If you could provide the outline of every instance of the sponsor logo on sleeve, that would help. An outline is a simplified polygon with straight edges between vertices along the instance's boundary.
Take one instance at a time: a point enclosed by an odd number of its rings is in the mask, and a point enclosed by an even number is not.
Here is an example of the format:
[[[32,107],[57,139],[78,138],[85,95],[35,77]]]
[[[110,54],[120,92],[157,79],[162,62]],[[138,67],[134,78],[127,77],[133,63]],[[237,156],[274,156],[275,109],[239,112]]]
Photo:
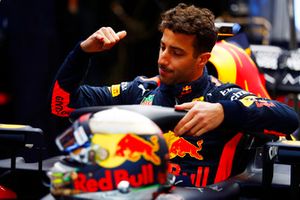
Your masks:
[[[151,91],[149,89],[145,89],[144,85],[143,84],[139,84],[138,87],[139,88],[142,90],[142,96],[146,93],[144,92]]]
[[[111,87],[111,91],[112,97],[118,97],[116,96],[120,95],[120,84],[116,84],[118,85],[112,85]]]
[[[204,96],[199,96],[201,97],[195,98],[191,101],[204,101]]]
[[[272,102],[267,101],[263,100],[258,100],[260,101],[256,101],[255,103],[258,108],[260,108],[265,106],[266,107],[270,107],[268,108],[272,107],[275,107],[275,104]]]
[[[275,104],[274,103],[267,100],[261,99],[259,99],[255,96],[248,96],[243,98],[239,101],[242,102],[244,106],[249,107],[253,104],[255,103],[256,107],[258,108],[265,107],[263,106],[268,107],[275,107]]]
[[[70,99],[70,94],[62,88],[60,86],[58,82],[59,81],[56,81],[54,86],[52,100],[51,105],[52,113],[58,116],[63,117],[67,117],[71,114],[70,113],[74,111],[74,108],[69,107]]]
[[[243,98],[240,100],[244,106],[249,107],[255,102],[255,96],[247,96]]]
[[[249,94],[249,92],[241,90],[241,91],[234,93],[232,95],[230,99],[231,99],[231,101],[240,99],[241,97],[247,94]]]
[[[219,92],[223,95],[221,96],[231,95],[230,97],[231,101],[240,99],[243,96],[247,94],[251,94],[249,92],[242,90],[240,90],[231,94],[228,93],[230,93],[236,88],[228,88]]]
[[[140,104],[143,105],[152,105],[154,99],[154,95],[150,95],[148,96],[143,98],[143,99]]]
[[[219,92],[224,96],[225,96],[234,89],[232,88],[228,88]]]
[[[128,88],[128,82],[123,82],[119,85],[121,85],[121,91],[127,90]]]

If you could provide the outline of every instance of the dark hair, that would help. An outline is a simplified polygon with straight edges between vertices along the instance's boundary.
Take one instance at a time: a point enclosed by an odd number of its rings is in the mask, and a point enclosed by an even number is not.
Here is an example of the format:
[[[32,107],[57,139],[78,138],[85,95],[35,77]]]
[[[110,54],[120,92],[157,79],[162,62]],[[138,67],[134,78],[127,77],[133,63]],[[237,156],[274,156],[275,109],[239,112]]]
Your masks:
[[[171,9],[164,12],[161,16],[162,20],[159,26],[159,29],[162,33],[166,28],[171,30],[176,33],[181,33],[191,35],[195,35],[196,39],[194,43],[195,55],[205,52],[210,52],[215,44],[217,37],[217,31],[215,27],[214,21],[215,17],[211,11],[205,8],[198,8],[193,5],[189,6],[183,3],[180,3],[175,7]]]

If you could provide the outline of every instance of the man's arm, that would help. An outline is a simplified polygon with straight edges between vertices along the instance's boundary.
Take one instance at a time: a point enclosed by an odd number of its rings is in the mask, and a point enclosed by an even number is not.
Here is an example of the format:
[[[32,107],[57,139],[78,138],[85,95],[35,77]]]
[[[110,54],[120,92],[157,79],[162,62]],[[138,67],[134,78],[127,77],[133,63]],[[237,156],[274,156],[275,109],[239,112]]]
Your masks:
[[[85,40],[79,44],[73,49],[65,60],[58,72],[55,78],[54,85],[52,89],[51,110],[52,114],[62,117],[67,117],[75,109],[70,105],[75,101],[71,100],[77,97],[79,92],[80,84],[87,69],[88,63],[91,53],[95,53],[107,50],[111,48],[122,39],[126,36],[126,32],[122,31],[117,33],[114,32],[112,28],[108,27],[102,27]],[[103,90],[109,90],[104,88],[103,88]]]
[[[224,96],[225,98],[216,103],[202,102],[192,102],[174,106],[176,110],[188,110],[188,112],[184,118],[178,123],[174,130],[175,134],[180,135],[187,134],[197,136],[199,136],[220,126],[230,130],[244,131],[259,132],[261,133],[282,136],[293,133],[297,128],[299,124],[297,113],[287,105],[270,99],[260,98],[240,89],[236,88]],[[245,94],[238,98],[231,98],[236,94],[241,91]]]

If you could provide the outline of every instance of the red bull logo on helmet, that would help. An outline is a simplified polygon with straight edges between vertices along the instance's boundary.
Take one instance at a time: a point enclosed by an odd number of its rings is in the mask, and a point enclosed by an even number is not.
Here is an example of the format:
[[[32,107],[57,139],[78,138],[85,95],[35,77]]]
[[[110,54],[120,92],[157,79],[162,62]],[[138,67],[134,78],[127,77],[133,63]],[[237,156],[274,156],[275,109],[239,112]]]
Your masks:
[[[155,153],[155,152],[159,150],[158,138],[159,137],[154,135],[150,137],[150,142],[146,140],[141,137],[131,134],[128,134],[120,140],[117,145],[116,155],[118,156],[125,157],[129,160],[133,162],[139,161],[138,160],[142,157],[146,160],[151,162],[156,165],[160,165],[161,163],[160,157]]]
[[[154,183],[154,170],[152,165],[151,164],[141,165],[141,169],[140,173],[136,174],[130,174],[127,170],[123,169],[109,170],[104,170],[103,175],[97,178],[92,174],[78,173],[76,178],[73,183],[75,191],[82,192],[108,191],[117,188],[118,183],[125,180],[129,182],[132,187],[139,187],[148,185]]]

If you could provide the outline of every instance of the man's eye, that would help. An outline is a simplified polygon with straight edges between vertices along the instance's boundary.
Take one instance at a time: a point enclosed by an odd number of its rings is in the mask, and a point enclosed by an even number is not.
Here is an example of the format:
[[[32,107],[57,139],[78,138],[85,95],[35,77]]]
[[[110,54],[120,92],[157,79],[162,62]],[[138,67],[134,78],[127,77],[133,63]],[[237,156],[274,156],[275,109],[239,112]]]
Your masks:
[[[183,55],[182,51],[174,50],[173,53],[175,56],[179,56]]]

